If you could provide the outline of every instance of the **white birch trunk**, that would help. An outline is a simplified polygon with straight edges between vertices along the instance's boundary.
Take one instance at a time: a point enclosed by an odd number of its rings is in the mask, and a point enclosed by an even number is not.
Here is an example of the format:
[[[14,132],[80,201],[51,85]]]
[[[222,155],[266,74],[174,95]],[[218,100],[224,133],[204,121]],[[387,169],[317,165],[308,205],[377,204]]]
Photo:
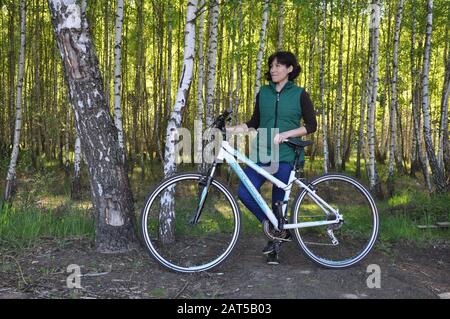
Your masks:
[[[167,47],[168,45],[167,64],[167,83],[166,104],[166,108],[164,113],[166,116],[169,114],[171,106],[171,85],[172,80],[171,76],[172,70],[172,43],[173,35],[172,16],[173,12],[172,7],[171,0],[169,0],[168,3],[168,25],[167,29],[168,35],[168,40]],[[166,118],[163,119],[166,120]]]
[[[207,64],[205,90],[206,97],[205,104],[205,118],[206,126],[209,127],[213,123],[214,119],[215,110],[214,106],[219,94],[217,90],[215,95],[215,87],[217,55],[218,41],[217,43],[218,33],[219,5],[218,0],[212,0],[210,4],[208,19],[209,26],[208,27],[209,31],[207,45]],[[200,171],[206,173],[208,164],[203,159]]]
[[[157,99],[157,109],[155,115],[155,128],[154,132],[156,132],[156,142],[159,155],[162,154],[161,145],[160,134],[157,133],[161,131],[160,126],[161,122],[161,118],[163,111],[163,102],[164,74],[163,67],[164,69],[163,57],[164,35],[164,28],[160,25],[155,29],[158,31],[157,40],[158,38],[157,52],[159,58],[158,63],[159,76],[158,80]],[[161,24],[164,20],[163,13],[164,10],[162,8],[158,8],[157,11],[158,18]]]
[[[239,20],[238,48],[237,71],[237,79],[235,91],[234,96],[233,108],[234,112],[233,114],[238,115],[239,101],[240,94],[242,79],[242,66],[241,55],[242,51],[243,33],[244,20],[243,16],[242,7],[243,7],[242,0],[239,0],[239,14],[238,12]],[[233,125],[237,124],[237,116],[232,117],[234,121]]]
[[[430,61],[431,47],[432,25],[432,17],[433,1],[431,0],[427,0],[427,24],[426,31],[425,50],[422,77],[422,102],[423,122],[423,126],[425,146],[432,174],[434,184],[438,193],[442,193],[446,191],[446,185],[443,172],[440,168],[435,153],[431,133],[431,122],[429,106],[429,77]]]
[[[223,58],[223,53],[225,44],[224,40],[217,42],[217,39],[223,39],[224,21],[224,16],[218,17],[218,35],[216,38],[217,46],[216,63],[217,74],[215,75],[214,90],[215,91],[214,96],[213,102],[214,106],[213,111],[213,119],[214,115],[220,112],[220,104],[223,100],[222,93],[225,89],[225,85],[223,90],[222,87],[222,75],[223,69],[222,64],[224,63]],[[220,174],[220,170],[218,173]]]
[[[380,16],[381,13],[380,0],[372,0],[371,25],[370,24],[371,33],[372,51],[371,60],[369,65],[370,85],[368,111],[368,118],[367,127],[369,154],[369,187],[377,196],[381,195],[379,187],[380,187],[377,176],[375,164],[375,124],[376,102],[378,91],[378,62],[379,40]]]
[[[74,147],[74,175],[72,183],[71,196],[72,200],[77,200],[81,199],[81,185],[80,181],[81,173],[81,162],[82,158],[81,149],[81,143],[80,139],[77,134]]]
[[[320,47],[321,56],[320,65],[320,93],[321,97],[322,117],[322,128],[323,138],[324,160],[324,173],[328,173],[329,161],[328,147],[327,140],[327,124],[326,117],[325,94],[325,75],[324,71],[325,61],[325,54],[326,32],[326,13],[327,7],[326,0],[324,0],[323,3],[322,28],[322,39]]]
[[[228,81],[227,86],[228,84],[227,93],[228,91],[227,103],[226,108],[231,108],[233,105],[234,95],[234,91],[233,87],[235,82],[234,78],[235,72],[235,61],[234,57],[231,57],[229,64],[228,63],[226,67],[229,71],[228,76]],[[236,30],[229,30],[227,27],[227,33],[230,32],[230,38],[228,42],[228,47],[226,48],[229,52],[233,52],[233,54],[236,50]],[[236,13],[234,13],[233,16],[232,21],[232,25],[235,26],[236,24]]]
[[[422,140],[422,136],[420,128],[421,120],[421,115],[419,105],[419,87],[420,87],[419,83],[416,83],[415,88],[413,99],[413,121],[415,133],[417,140],[417,149],[419,161],[424,177],[425,183],[430,194],[432,191],[432,186],[428,170],[428,162],[426,154],[427,153],[423,154],[422,147],[423,143]]]
[[[122,35],[123,18],[124,6],[124,0],[117,0],[117,10],[116,14],[115,35],[114,58],[114,121],[118,134],[118,139],[120,155],[123,162],[125,164],[125,150],[124,135],[122,119],[121,100],[121,57]]]
[[[85,17],[76,0],[49,0],[48,3],[52,19],[52,23],[59,52],[63,62],[65,76],[68,83],[72,106],[74,113],[77,132],[80,138],[86,162],[89,168],[91,195],[96,214],[95,223],[96,231],[95,238],[97,250],[101,252],[123,252],[135,247],[136,240],[134,224],[135,222],[133,198],[125,166],[119,157],[117,132],[107,104],[104,92],[104,86],[99,68],[98,61]]]
[[[340,12],[340,28],[339,45],[338,68],[337,96],[336,101],[336,141],[335,158],[336,166],[337,170],[342,171],[341,140],[341,115],[343,95],[342,93],[343,63],[343,30],[344,26],[343,19],[343,12]],[[340,1],[341,10],[343,10],[343,0]]]
[[[280,51],[283,49],[283,24],[284,8],[284,4],[283,0],[280,1],[279,14],[279,32],[278,39],[277,50]]]
[[[9,201],[12,197],[15,186],[17,161],[19,153],[19,147],[22,123],[22,93],[24,69],[25,54],[26,16],[26,1],[22,0],[21,3],[20,30],[20,52],[19,61],[18,80],[16,100],[16,108],[15,127],[13,147],[11,158],[7,174],[5,191],[5,195],[4,197],[5,201]]]
[[[370,62],[371,43],[369,42],[368,52],[366,61],[365,54],[365,34],[364,30],[365,22],[364,24],[365,15],[363,15],[361,29],[361,49],[360,53],[361,65],[360,69],[361,71],[361,80],[362,82],[360,88],[361,93],[360,96],[360,117],[358,135],[357,165],[356,170],[356,177],[359,178],[361,177],[361,154],[364,160],[366,168],[366,175],[368,175],[366,150],[367,150],[366,144],[366,139],[364,133],[367,105],[367,100],[369,95],[370,89],[369,78],[365,68]]]
[[[432,192],[432,187],[430,178],[428,173],[428,169],[425,161],[425,157],[422,150],[422,136],[420,128],[421,122],[421,114],[419,104],[420,80],[421,76],[418,72],[415,61],[416,25],[416,2],[413,0],[412,5],[412,16],[410,60],[411,66],[411,79],[413,79],[411,86],[412,98],[411,105],[412,103],[413,132],[414,137],[413,146],[413,159],[411,172],[414,176],[416,168],[420,168],[423,174],[426,186],[430,193]],[[413,166],[417,164],[417,167]]]
[[[314,19],[314,33],[315,34],[311,35],[311,40],[309,52],[308,73],[308,77],[307,92],[311,92],[312,85],[313,79],[314,58],[315,53],[316,49],[315,50],[316,35],[318,27],[318,20],[317,15]]]
[[[86,12],[87,8],[87,0],[81,0],[81,21],[83,28],[87,28],[88,27],[87,22]]]
[[[70,168],[69,170],[70,165],[69,150],[69,137],[70,117],[70,113],[66,112],[65,124],[64,129],[64,148],[63,165],[67,175],[71,174],[70,173]]]
[[[207,58],[207,62],[208,70],[207,68],[206,91],[206,125],[208,126],[212,124],[214,119],[214,94],[216,71],[217,40],[218,28],[219,7],[218,0],[212,0],[209,17],[209,33],[208,37]]]
[[[448,126],[448,103],[450,91],[450,54],[447,58],[445,77],[444,82],[441,103],[441,118],[440,122],[439,143],[438,158],[439,164],[442,170],[446,171],[446,175],[450,174],[449,145]]]
[[[76,137],[74,145],[74,176],[72,181],[71,194],[71,200],[81,200],[81,166],[82,160],[81,141],[77,131],[76,132]],[[81,13],[82,23],[87,23],[86,16],[86,9],[87,5],[86,0],[82,0],[81,5]],[[84,28],[87,28],[87,24],[84,24]],[[70,101],[70,95],[68,100]]]
[[[267,25],[269,9],[269,0],[264,0],[264,2],[262,22],[260,33],[260,43],[258,52],[257,56],[256,67],[256,79],[255,84],[254,97],[253,101],[255,101],[261,85],[261,68],[264,49],[265,44],[265,40]]]
[[[361,31],[360,29],[361,37],[361,48],[359,54],[360,62],[355,65],[359,65],[361,85],[359,86],[360,90],[360,106],[361,110],[360,113],[365,109],[366,101],[365,102],[366,84],[366,77],[367,73],[365,71],[365,36],[366,18],[363,13],[361,20]],[[360,119],[359,123],[358,132],[357,155],[355,177],[360,178],[361,176],[361,153],[363,142],[364,136],[363,132],[364,124],[364,116],[360,115]],[[356,51],[355,53],[355,61],[356,59]],[[354,82],[356,81],[354,78]],[[356,72],[355,77],[356,79]]]
[[[195,51],[195,22],[197,6],[197,0],[189,0],[187,5],[186,14],[186,19],[184,45],[184,52],[183,65],[175,103],[173,110],[169,119],[166,134],[165,152],[164,161],[164,174],[166,178],[176,173],[175,152],[175,144],[177,137],[177,129],[181,126],[182,118],[182,111],[186,104],[188,97],[188,92],[192,81],[193,75]],[[160,226],[159,233],[162,243],[167,244],[173,242],[174,238],[174,222],[175,217],[173,191],[168,190],[162,197],[161,201]]]
[[[204,43],[204,29],[205,11],[203,8],[205,0],[201,0],[199,6],[202,11],[201,11],[199,23],[198,46],[198,75],[197,98],[198,107],[197,110],[197,120],[196,125],[198,125],[198,132],[201,134],[203,130],[203,100],[204,96],[203,93],[204,85],[203,81],[204,73],[204,55],[203,51]],[[196,136],[196,142],[195,163],[201,163],[203,158],[202,154],[203,146],[202,139],[202,135]],[[201,171],[202,169],[202,164],[198,165],[198,170]]]
[[[392,178],[394,174],[395,145],[396,129],[397,98],[397,89],[398,67],[398,52],[400,29],[402,19],[403,7],[403,0],[399,0],[396,18],[394,36],[393,61],[393,71],[391,83],[391,90],[392,90],[390,110],[390,142],[389,155],[388,174],[388,178]]]
[[[79,178],[80,177],[81,165],[81,157],[82,159],[81,152],[81,142],[79,137],[77,136],[75,141],[74,152],[74,174],[76,178]]]

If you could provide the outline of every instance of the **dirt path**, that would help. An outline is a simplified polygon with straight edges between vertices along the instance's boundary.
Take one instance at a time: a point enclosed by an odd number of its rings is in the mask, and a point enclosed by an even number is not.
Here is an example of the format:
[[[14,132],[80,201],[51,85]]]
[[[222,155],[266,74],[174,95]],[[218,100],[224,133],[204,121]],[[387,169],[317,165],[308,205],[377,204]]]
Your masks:
[[[37,247],[23,251],[19,254],[0,250],[0,298],[261,298],[450,298],[450,246],[443,244],[421,248],[404,245],[398,245],[389,249],[388,253],[377,250],[371,253],[362,264],[343,270],[328,270],[317,267],[299,253],[295,244],[291,243],[285,245],[280,256],[281,265],[275,266],[268,266],[260,252],[265,243],[264,237],[245,237],[240,239],[238,250],[231,260],[209,273],[186,275],[172,273],[161,268],[143,251],[135,251],[125,255],[103,255],[96,252],[87,240],[73,240],[62,243],[51,240],[44,241]],[[67,267],[72,264],[80,265],[82,289],[68,289],[66,280],[74,271],[67,272]],[[371,273],[366,270],[371,263],[379,265],[381,272],[380,288],[368,288],[367,280]]]

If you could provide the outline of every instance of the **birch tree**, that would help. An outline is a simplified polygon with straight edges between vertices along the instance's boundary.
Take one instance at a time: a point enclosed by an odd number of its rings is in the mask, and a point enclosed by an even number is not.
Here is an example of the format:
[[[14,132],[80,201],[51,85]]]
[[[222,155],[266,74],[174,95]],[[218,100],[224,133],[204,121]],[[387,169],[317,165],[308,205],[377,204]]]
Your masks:
[[[239,6],[238,16],[239,18],[239,29],[238,38],[239,36],[238,44],[238,48],[237,71],[237,78],[235,91],[234,95],[233,110],[234,114],[238,114],[238,110],[240,99],[240,94],[242,79],[242,60],[241,62],[243,35],[244,20],[243,13],[243,7],[242,0],[239,0],[238,6]],[[237,117],[234,117],[234,120],[237,121]]]
[[[422,149],[422,136],[420,128],[421,118],[421,114],[419,105],[420,93],[420,73],[417,66],[415,54],[416,38],[416,2],[413,0],[412,5],[412,17],[411,40],[410,62],[411,64],[411,77],[412,81],[411,86],[411,94],[412,98],[411,102],[413,122],[413,137],[411,169],[411,175],[415,176],[416,166],[422,170],[426,185],[430,193],[432,192],[432,187],[425,158]]]
[[[320,94],[321,98],[322,118],[322,129],[323,141],[324,163],[324,173],[328,173],[329,161],[328,147],[327,138],[327,120],[326,116],[325,95],[325,75],[324,71],[325,63],[325,54],[326,32],[326,16],[327,4],[326,0],[323,0],[322,5],[323,3],[322,20],[322,40],[320,44]]]
[[[336,100],[336,110],[335,131],[336,137],[335,160],[337,170],[342,170],[341,142],[341,113],[343,96],[342,95],[343,69],[343,36],[344,22],[343,15],[344,17],[343,8],[343,0],[340,0],[340,27],[339,44],[338,67],[337,97]]]
[[[82,160],[81,151],[81,142],[79,137],[77,136],[75,141],[74,148],[74,176],[72,182],[71,195],[71,199],[73,200],[77,200],[81,199],[81,181],[80,183],[81,175],[81,158]]]
[[[261,85],[261,68],[264,49],[267,25],[269,9],[269,0],[264,0],[263,14],[262,19],[262,23],[260,31],[260,39],[259,43],[260,43],[258,52],[257,56],[256,67],[256,79],[255,84],[254,97],[253,101],[255,101]]]
[[[203,81],[204,73],[204,55],[203,51],[204,43],[204,30],[205,10],[203,9],[205,0],[200,0],[199,8],[201,11],[200,16],[198,34],[198,67],[197,90],[197,120],[196,124],[198,125],[197,129],[200,134],[203,130],[203,102],[204,94],[203,96],[204,85]],[[202,161],[202,152],[203,148],[202,139],[202,135],[196,136],[197,142],[195,156],[199,156],[195,158],[195,162],[198,163]],[[201,172],[203,165],[198,165],[198,170]]]
[[[172,61],[173,29],[173,24],[172,20],[173,10],[171,0],[167,2],[168,9],[167,11],[168,19],[167,36],[168,34],[167,45],[167,85],[166,100],[166,104],[164,114],[164,120],[166,120],[171,108],[171,91],[172,79],[171,75],[172,71]]]
[[[117,9],[116,16],[115,35],[114,58],[114,120],[116,128],[118,132],[118,137],[119,149],[122,161],[125,163],[125,151],[124,134],[122,121],[121,98],[121,59],[122,37],[123,14],[124,8],[124,0],[117,0]]]
[[[5,195],[4,197],[5,201],[9,201],[12,197],[14,191],[16,178],[16,169],[19,152],[19,147],[22,124],[22,92],[24,72],[25,51],[26,17],[26,0],[21,0],[20,17],[20,47],[19,66],[17,83],[16,107],[15,125],[13,147],[9,166],[6,179]]]
[[[74,175],[72,180],[71,191],[71,200],[81,200],[81,166],[82,162],[81,141],[75,129],[75,134],[76,136],[74,146]],[[81,0],[81,20],[87,22],[86,16],[87,0]],[[68,95],[68,99],[70,102],[70,95]],[[87,24],[83,27],[87,28]]]
[[[445,172],[447,180],[450,176],[450,144],[448,132],[448,102],[450,94],[450,54],[448,45],[449,43],[449,25],[446,26],[446,37],[445,35],[446,43],[444,53],[444,58],[445,70],[443,86],[441,98],[441,106],[440,119],[439,136],[438,159],[439,164],[441,167],[441,169]]]
[[[214,119],[214,93],[216,72],[216,68],[217,42],[218,24],[219,12],[219,5],[218,0],[212,0],[210,9],[209,18],[209,31],[207,49],[207,62],[208,70],[207,68],[206,89],[206,124],[207,126],[211,125]]]
[[[358,30],[360,15],[356,14],[356,23],[353,22],[353,7],[349,6],[350,21],[352,21],[348,26],[348,41],[347,45],[348,53],[348,63],[346,69],[346,101],[347,101],[349,77],[350,77],[350,67],[353,67],[352,78],[351,108],[350,111],[350,122],[348,125],[348,116],[345,117],[344,127],[343,148],[343,161],[342,170],[345,171],[345,165],[350,157],[352,146],[353,133],[355,132],[354,128],[356,105],[357,98],[355,97],[358,90],[356,82],[357,80],[357,72],[358,68],[357,55],[359,47],[358,46]],[[350,61],[351,44],[353,43],[353,54]],[[355,38],[351,40],[352,29],[354,29]],[[345,102],[345,113],[347,113],[348,106],[348,102]]]
[[[378,62],[379,40],[380,14],[381,13],[380,0],[372,0],[372,7],[370,28],[371,34],[370,41],[372,45],[371,57],[369,65],[369,79],[370,87],[368,99],[368,117],[367,128],[369,152],[369,188],[374,192],[377,197],[381,197],[381,189],[378,178],[375,165],[375,121],[376,101],[378,93]]]
[[[422,101],[423,123],[424,138],[426,151],[432,173],[433,181],[436,187],[437,192],[441,193],[445,192],[447,188],[443,172],[438,163],[434,149],[431,133],[431,125],[429,105],[429,80],[430,58],[431,46],[433,7],[433,0],[427,0],[427,21],[426,32],[425,47],[422,77]]]
[[[440,164],[443,170],[445,169],[447,176],[450,175],[450,145],[448,131],[448,103],[450,92],[450,54],[448,54],[447,59],[445,75],[441,103],[441,114],[439,140],[439,157],[442,164]]]
[[[218,99],[218,91],[215,92],[216,66],[218,41],[217,43],[218,33],[219,5],[218,0],[211,0],[210,5],[208,19],[209,19],[208,24],[209,33],[208,34],[206,63],[207,67],[206,74],[205,93],[206,97],[205,104],[205,118],[206,126],[209,127],[213,123],[215,110],[214,106],[216,102],[214,98]],[[200,171],[205,172],[207,168],[207,163],[203,160]]]
[[[177,129],[181,127],[182,117],[182,113],[187,101],[189,88],[192,82],[193,74],[195,51],[195,16],[197,8],[197,0],[189,0],[187,4],[186,15],[185,35],[184,40],[184,52],[183,65],[177,93],[175,105],[169,119],[166,133],[166,137],[164,161],[164,176],[168,177],[172,175],[176,172],[175,154],[175,144],[177,137]],[[159,233],[162,244],[168,244],[174,241],[174,236],[173,221],[175,217],[174,210],[173,190],[168,189],[161,199],[160,226]]]
[[[389,153],[388,176],[388,185],[391,185],[391,191],[388,192],[392,195],[392,189],[393,183],[392,179],[394,174],[395,145],[396,130],[396,126],[397,102],[397,89],[398,67],[398,52],[400,29],[402,17],[403,9],[403,0],[399,0],[396,17],[394,35],[393,62],[393,67],[391,85],[392,94],[391,92],[390,118],[390,144]]]
[[[133,199],[126,170],[121,160],[118,149],[118,135],[113,120],[110,115],[103,88],[103,83],[86,19],[80,15],[81,10],[76,0],[49,0],[48,3],[57,44],[63,63],[64,70],[69,88],[70,97],[75,119],[76,128],[87,164],[89,168],[89,176],[92,200],[96,215],[96,231],[95,240],[97,251],[106,253],[127,251],[135,247],[136,239],[134,231],[134,208]]]
[[[357,156],[356,165],[356,170],[355,175],[357,178],[361,178],[361,154],[365,154],[365,144],[364,127],[366,114],[367,104],[367,97],[369,89],[368,77],[367,73],[365,69],[367,66],[367,60],[365,57],[365,35],[364,28],[366,25],[365,20],[365,16],[363,13],[361,28],[361,40],[360,63],[361,80],[360,89],[360,116],[358,132]],[[369,42],[368,54],[366,55],[370,57],[371,46]]]
[[[280,51],[283,49],[283,24],[284,8],[284,4],[283,0],[280,0],[279,11],[278,31],[278,37],[277,50]]]

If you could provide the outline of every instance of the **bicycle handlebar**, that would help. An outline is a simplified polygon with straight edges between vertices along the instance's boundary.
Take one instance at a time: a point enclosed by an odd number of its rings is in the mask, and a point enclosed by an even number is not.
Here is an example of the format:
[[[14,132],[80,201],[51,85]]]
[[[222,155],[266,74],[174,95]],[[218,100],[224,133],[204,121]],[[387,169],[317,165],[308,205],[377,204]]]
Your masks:
[[[227,108],[223,113],[216,118],[213,124],[213,126],[218,128],[222,130],[225,128],[225,123],[230,117],[230,116],[233,112],[231,108]]]

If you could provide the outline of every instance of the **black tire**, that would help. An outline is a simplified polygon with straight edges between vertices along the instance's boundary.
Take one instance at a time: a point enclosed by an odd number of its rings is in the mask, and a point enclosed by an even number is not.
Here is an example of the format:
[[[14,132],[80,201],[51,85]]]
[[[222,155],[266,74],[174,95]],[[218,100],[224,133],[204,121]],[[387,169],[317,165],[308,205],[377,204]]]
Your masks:
[[[356,180],[343,174],[327,174],[314,179],[311,183],[319,196],[334,208],[339,209],[339,213],[343,215],[344,222],[334,226],[333,232],[339,243],[338,245],[333,245],[330,236],[326,234],[330,226],[322,226],[291,229],[291,235],[296,241],[301,251],[311,260],[318,265],[328,268],[344,268],[349,267],[361,261],[371,250],[376,241],[379,229],[379,217],[375,202],[367,189]],[[323,211],[308,194],[307,190],[302,190],[295,199],[292,208],[291,223],[298,223],[306,221],[324,220],[326,216]]]
[[[192,225],[187,222],[196,210],[197,201],[196,194],[198,195],[202,186],[199,182],[204,176],[197,173],[181,173],[173,176],[159,183],[148,197],[141,213],[141,234],[145,245],[150,255],[162,266],[175,272],[188,273],[205,271],[218,266],[230,255],[238,240],[241,226],[241,217],[238,205],[229,189],[220,181],[213,179],[209,190],[199,224]],[[160,223],[158,218],[161,199],[158,197],[173,185],[176,193],[173,203],[176,218],[174,218],[175,240],[171,245],[163,245],[159,240]],[[210,261],[210,251],[218,249],[218,256],[212,256]]]

